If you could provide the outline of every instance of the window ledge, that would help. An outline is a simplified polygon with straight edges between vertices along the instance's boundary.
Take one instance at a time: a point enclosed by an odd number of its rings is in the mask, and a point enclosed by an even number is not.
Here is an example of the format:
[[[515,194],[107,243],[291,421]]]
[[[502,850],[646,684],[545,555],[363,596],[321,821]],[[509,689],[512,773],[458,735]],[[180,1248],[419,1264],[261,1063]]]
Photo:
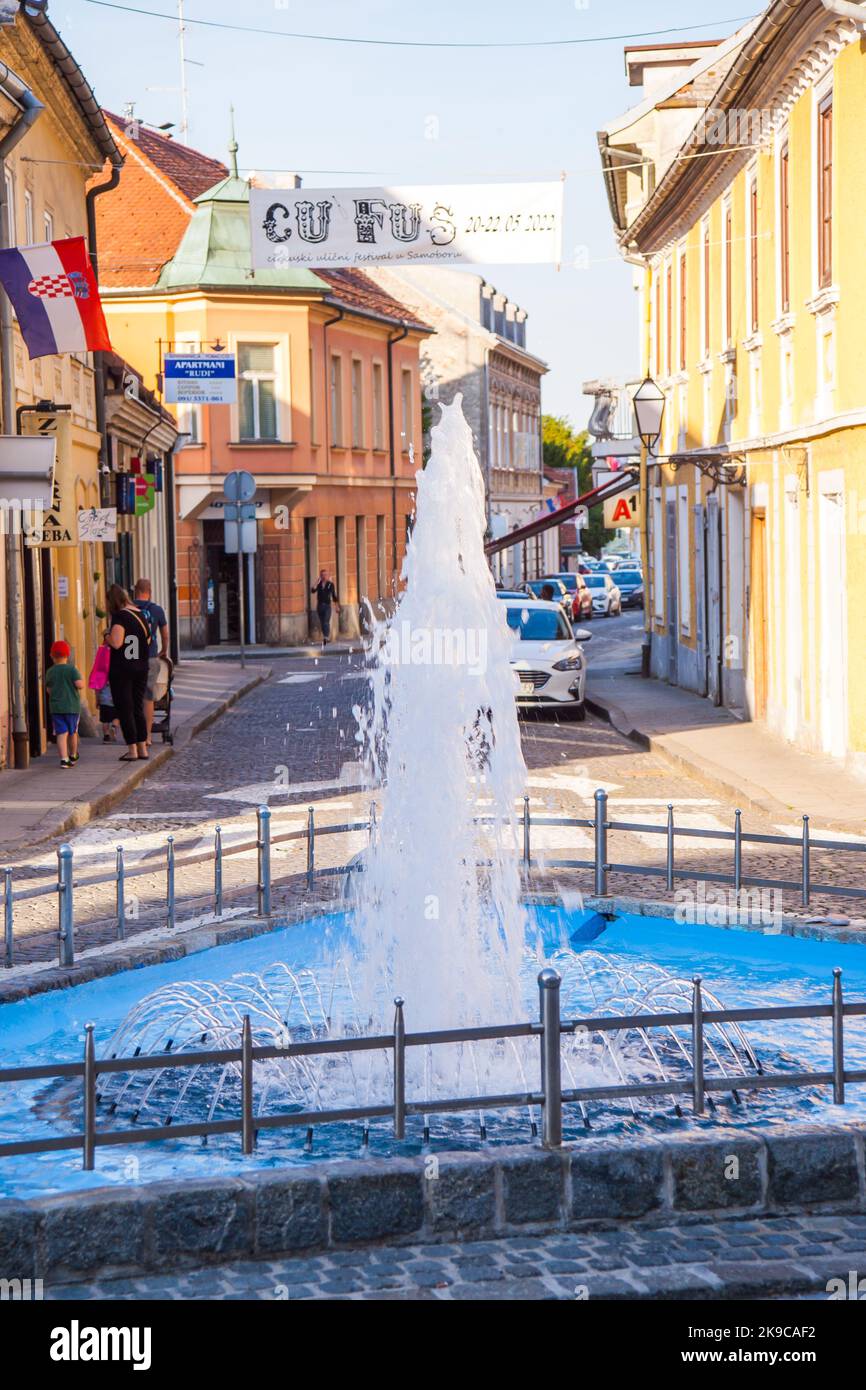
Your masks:
[[[792,331],[795,323],[795,315],[790,311],[786,311],[770,324],[773,332],[780,336]]]
[[[227,446],[230,450],[249,449],[259,450],[264,449],[294,449],[298,447],[295,441],[272,440],[262,439],[236,440],[229,441]]]
[[[839,286],[831,285],[819,291],[812,299],[806,301],[806,307],[809,312],[817,316],[829,312],[837,306],[841,296]]]

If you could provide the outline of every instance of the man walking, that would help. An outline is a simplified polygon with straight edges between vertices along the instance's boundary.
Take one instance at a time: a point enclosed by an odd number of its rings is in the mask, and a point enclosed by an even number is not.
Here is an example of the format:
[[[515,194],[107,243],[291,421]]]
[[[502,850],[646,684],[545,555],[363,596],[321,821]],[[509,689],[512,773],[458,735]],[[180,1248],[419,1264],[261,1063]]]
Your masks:
[[[323,646],[327,644],[330,639],[330,630],[332,605],[340,612],[340,606],[335,586],[330,577],[329,570],[322,568],[317,582],[310,592],[316,595],[317,612],[322,632]]]
[[[135,583],[134,596],[135,605],[143,614],[150,627],[151,639],[148,652],[149,660],[147,683],[144,701],[144,711],[147,728],[147,745],[152,746],[152,728],[154,716],[155,689],[159,679],[161,658],[168,655],[168,630],[167,617],[163,608],[152,600],[152,586],[149,579],[141,578]]]

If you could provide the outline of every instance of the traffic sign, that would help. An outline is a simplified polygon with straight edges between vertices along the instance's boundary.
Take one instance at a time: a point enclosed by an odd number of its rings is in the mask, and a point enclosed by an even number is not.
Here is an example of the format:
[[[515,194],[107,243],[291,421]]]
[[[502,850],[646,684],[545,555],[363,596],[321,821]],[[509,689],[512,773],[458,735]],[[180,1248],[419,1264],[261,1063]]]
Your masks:
[[[256,507],[254,503],[226,503],[224,510],[224,549],[227,554],[254,554],[257,550],[257,532]]]
[[[251,503],[257,489],[256,483],[252,474],[244,470],[234,470],[226,475],[223,485],[224,495],[229,503]]]

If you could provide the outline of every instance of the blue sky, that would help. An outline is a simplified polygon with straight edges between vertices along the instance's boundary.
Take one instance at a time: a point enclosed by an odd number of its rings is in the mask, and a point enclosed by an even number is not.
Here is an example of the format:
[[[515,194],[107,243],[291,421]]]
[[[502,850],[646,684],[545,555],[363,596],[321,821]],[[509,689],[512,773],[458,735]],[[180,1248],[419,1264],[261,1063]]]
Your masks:
[[[744,0],[705,0],[701,8],[682,0],[535,0],[532,5],[513,0],[259,0],[185,0],[186,20],[204,19],[261,27],[276,36],[233,33],[188,25],[186,44],[190,118],[189,144],[224,159],[230,103],[234,105],[243,167],[303,172],[304,185],[526,179],[554,178],[567,171],[564,267],[491,267],[487,278],[529,311],[528,346],[551,365],[544,389],[544,408],[584,426],[590,409],[580,384],[590,377],[631,374],[637,366],[637,313],[630,269],[617,257],[599,165],[595,131],[641,97],[625,83],[622,40],[545,49],[421,49],[344,45],[276,37],[280,29],[384,39],[478,42],[579,38],[698,25],[680,36],[705,38],[729,34],[751,10]],[[157,124],[179,118],[179,72],[176,24],[80,0],[53,0],[50,13],[105,106],[118,111],[133,100],[137,116]],[[117,0],[140,8],[172,13],[175,0]],[[662,33],[636,42],[660,42],[669,36]]]

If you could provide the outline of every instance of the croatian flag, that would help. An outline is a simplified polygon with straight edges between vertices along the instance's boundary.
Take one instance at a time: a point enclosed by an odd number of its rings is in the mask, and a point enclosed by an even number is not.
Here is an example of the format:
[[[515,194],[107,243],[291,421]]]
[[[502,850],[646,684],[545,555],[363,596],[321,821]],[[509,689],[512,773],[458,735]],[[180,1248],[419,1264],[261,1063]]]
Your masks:
[[[110,351],[111,347],[97,286],[84,237],[75,237],[37,245],[0,250],[0,282],[12,302],[30,358],[83,350]]]

